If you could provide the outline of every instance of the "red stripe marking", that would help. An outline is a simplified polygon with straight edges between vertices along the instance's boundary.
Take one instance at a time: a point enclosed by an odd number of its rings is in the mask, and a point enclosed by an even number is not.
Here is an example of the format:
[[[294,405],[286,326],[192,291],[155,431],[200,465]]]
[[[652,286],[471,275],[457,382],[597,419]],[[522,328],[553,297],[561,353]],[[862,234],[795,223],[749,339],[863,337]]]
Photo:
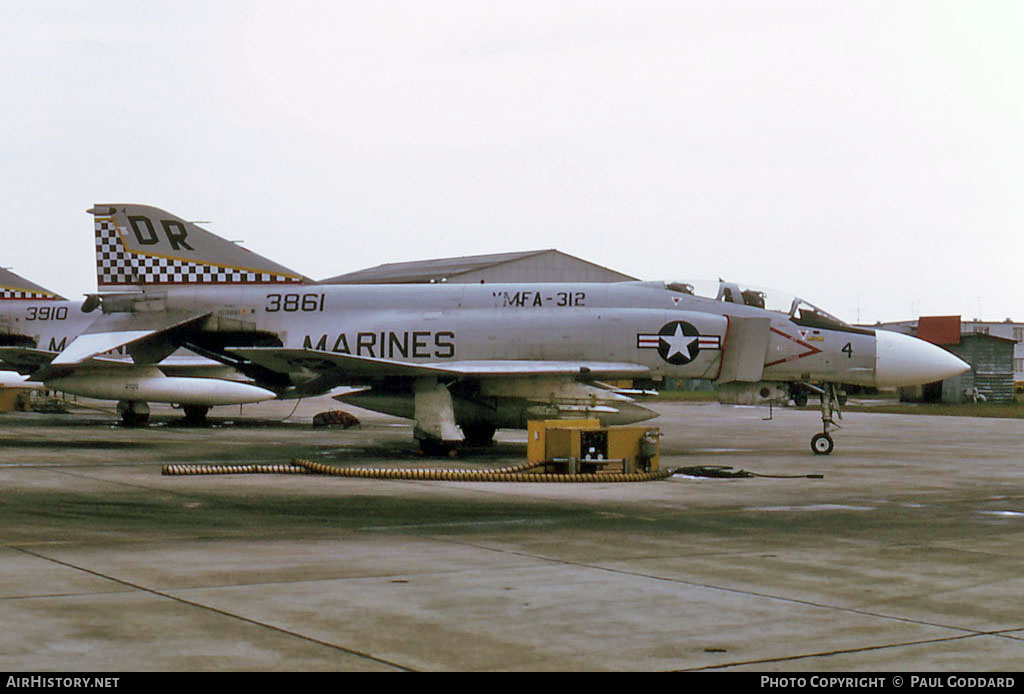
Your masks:
[[[771,331],[798,344],[799,345],[808,349],[809,351],[765,364],[765,368],[788,362],[793,361],[822,352],[822,350],[810,345],[803,341],[785,333],[771,326]]]

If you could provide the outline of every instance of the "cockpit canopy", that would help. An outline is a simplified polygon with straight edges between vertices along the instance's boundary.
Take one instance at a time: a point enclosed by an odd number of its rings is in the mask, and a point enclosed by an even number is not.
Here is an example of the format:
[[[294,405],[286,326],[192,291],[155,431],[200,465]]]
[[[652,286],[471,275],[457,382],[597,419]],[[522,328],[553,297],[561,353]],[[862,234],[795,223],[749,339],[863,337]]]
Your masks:
[[[847,323],[810,303],[790,294],[774,290],[720,280],[716,281],[699,280],[671,282],[665,284],[666,289],[670,291],[720,301],[745,305],[786,314],[796,324],[804,327],[848,331],[858,330]]]

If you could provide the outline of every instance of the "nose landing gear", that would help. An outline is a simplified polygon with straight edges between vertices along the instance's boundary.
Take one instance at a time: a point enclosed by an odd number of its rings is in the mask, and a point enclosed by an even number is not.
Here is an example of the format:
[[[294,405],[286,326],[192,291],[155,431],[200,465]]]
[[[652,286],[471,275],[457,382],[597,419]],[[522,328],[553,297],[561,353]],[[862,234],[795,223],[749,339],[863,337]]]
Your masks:
[[[840,428],[833,418],[833,414],[842,420],[842,414],[840,408],[840,393],[835,383],[828,383],[823,386],[821,393],[821,412],[823,431],[813,436],[810,443],[811,450],[816,455],[829,455],[833,450],[835,444],[829,432]]]

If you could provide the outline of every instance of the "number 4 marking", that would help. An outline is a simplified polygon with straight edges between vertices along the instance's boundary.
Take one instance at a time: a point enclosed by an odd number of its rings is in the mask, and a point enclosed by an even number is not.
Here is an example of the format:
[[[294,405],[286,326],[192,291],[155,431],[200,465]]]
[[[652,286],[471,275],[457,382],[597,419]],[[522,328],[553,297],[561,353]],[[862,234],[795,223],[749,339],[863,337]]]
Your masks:
[[[853,350],[852,347],[852,343],[848,342],[842,349],[841,351],[847,354],[848,358],[852,360],[852,354]]]

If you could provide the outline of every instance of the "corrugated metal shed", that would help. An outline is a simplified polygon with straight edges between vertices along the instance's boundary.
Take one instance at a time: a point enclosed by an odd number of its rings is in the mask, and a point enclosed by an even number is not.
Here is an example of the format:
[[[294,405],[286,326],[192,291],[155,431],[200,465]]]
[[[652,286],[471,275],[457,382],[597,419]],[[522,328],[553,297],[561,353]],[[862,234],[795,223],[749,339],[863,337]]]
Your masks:
[[[551,282],[606,282],[629,281],[638,279],[553,249],[448,258],[386,264],[321,280],[320,284],[390,284],[447,282],[452,283]]]
[[[959,376],[960,401],[972,401],[976,394],[991,402],[1014,402],[1014,367],[1013,360],[1015,341],[981,333],[961,335],[959,345],[950,345],[948,349],[971,365],[971,370]],[[943,396],[945,401],[947,389],[944,385]]]
[[[936,402],[957,403],[981,400],[988,402],[1014,402],[1014,350],[1016,343],[1012,340],[980,333],[961,333],[957,344],[941,345],[970,364],[971,369],[963,374],[936,383],[899,389],[901,401],[913,402]]]

